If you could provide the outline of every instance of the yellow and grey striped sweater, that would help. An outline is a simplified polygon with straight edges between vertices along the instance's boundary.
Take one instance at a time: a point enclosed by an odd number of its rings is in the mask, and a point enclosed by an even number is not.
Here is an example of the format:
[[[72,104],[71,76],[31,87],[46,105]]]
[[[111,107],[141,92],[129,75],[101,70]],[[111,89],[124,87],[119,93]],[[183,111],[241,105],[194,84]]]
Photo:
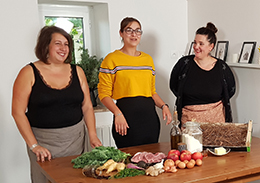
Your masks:
[[[131,56],[124,53],[118,50],[116,50],[106,56],[102,63],[100,68],[98,89],[99,95],[100,100],[108,96],[116,100],[121,98],[128,97],[134,97],[138,96],[151,97],[156,93],[155,84],[155,70],[153,60],[151,56],[143,52],[141,52],[140,56]]]

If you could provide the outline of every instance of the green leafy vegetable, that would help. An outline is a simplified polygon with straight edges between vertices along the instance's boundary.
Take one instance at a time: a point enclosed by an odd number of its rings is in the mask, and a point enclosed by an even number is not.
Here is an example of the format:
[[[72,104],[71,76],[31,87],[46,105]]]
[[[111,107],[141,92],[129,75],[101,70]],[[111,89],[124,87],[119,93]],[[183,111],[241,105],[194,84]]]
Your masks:
[[[129,156],[131,156],[132,155],[123,152],[113,147],[107,147],[101,146],[93,149],[92,151],[83,153],[81,156],[79,156],[71,161],[75,165],[72,167],[77,168],[83,168],[87,165],[95,165],[102,166],[107,160],[112,159],[116,162],[120,162],[124,160]]]
[[[140,170],[131,168],[127,168],[123,170],[122,170],[113,176],[113,178],[117,179],[122,178],[128,177],[132,177],[140,175],[145,175],[145,171],[144,170]]]

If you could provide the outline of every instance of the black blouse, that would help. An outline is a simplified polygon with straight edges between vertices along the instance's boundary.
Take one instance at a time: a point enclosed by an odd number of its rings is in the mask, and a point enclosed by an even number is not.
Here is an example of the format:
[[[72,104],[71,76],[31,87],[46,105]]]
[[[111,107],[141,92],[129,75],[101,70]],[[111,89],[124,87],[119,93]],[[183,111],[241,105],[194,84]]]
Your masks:
[[[180,59],[179,60],[173,68],[171,73],[170,80],[170,88],[173,93],[177,98],[176,101],[178,116],[179,120],[181,121],[183,103],[184,101],[184,88],[189,86],[187,82],[187,78],[189,78],[195,82],[195,78],[190,77],[190,74],[192,74],[194,68],[192,66],[194,63],[194,55],[188,55],[190,56],[185,56]],[[229,67],[223,60],[217,59],[217,63],[215,65],[214,69],[216,69],[215,75],[216,74],[215,78],[219,77],[221,83],[221,87],[219,91],[221,90],[221,99],[225,108],[225,121],[228,122],[232,122],[232,117],[230,103],[230,99],[235,93],[235,80],[232,72]],[[203,91],[207,94],[208,90],[209,89],[207,89]],[[192,82],[193,81],[188,81],[188,82]],[[216,82],[218,82],[217,79]],[[187,87],[186,90],[187,92]]]
[[[220,64],[220,62],[216,62],[216,63],[212,69],[208,71],[202,69],[197,65],[195,61],[191,61],[191,69],[190,71],[183,89],[183,106],[190,105],[194,105],[205,104],[214,103],[220,101],[223,97],[223,89],[222,89],[220,73],[218,69],[218,64]]]

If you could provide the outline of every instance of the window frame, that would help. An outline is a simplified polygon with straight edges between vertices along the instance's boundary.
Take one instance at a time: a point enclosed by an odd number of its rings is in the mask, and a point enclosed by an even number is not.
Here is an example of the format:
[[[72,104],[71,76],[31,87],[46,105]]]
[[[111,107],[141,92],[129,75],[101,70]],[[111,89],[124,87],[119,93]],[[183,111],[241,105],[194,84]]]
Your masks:
[[[91,36],[92,32],[95,32],[92,29],[91,21],[90,19],[91,7],[87,6],[83,6],[65,5],[59,5],[43,4],[39,4],[38,7],[39,13],[39,17],[41,24],[42,27],[45,26],[45,18],[46,16],[51,17],[71,17],[82,18],[83,22],[84,36],[83,36],[85,48],[88,48],[90,55],[92,55],[94,46],[93,45],[93,41],[95,41],[90,38],[95,36]]]

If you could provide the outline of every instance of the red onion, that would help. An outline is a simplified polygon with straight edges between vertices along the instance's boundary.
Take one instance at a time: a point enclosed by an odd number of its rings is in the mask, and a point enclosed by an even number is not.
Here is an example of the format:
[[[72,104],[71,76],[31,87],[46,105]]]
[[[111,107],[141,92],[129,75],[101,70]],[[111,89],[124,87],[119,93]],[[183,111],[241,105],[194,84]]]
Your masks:
[[[128,163],[127,166],[127,168],[131,168],[136,169],[144,170],[144,168],[139,167],[132,163]]]

